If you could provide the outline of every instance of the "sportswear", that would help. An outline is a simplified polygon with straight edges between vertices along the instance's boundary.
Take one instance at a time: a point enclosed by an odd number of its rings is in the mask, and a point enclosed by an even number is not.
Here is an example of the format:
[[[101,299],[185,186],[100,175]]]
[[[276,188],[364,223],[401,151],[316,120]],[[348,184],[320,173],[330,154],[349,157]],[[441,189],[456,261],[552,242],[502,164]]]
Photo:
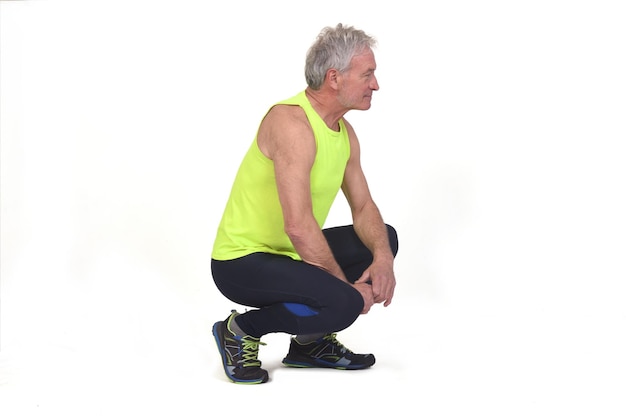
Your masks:
[[[330,333],[314,341],[302,344],[298,342],[296,338],[292,337],[288,355],[283,359],[282,363],[290,367],[307,368],[330,368],[346,370],[353,370],[369,368],[375,363],[375,357],[371,354],[358,354],[353,352],[342,344],[336,339],[336,333]]]
[[[262,252],[288,256],[295,260],[301,260],[289,238],[284,231],[284,220],[277,189],[273,162],[260,151],[257,142],[258,133],[248,150],[239,168],[218,228],[211,257],[216,260],[231,260],[256,252]],[[311,170],[310,181],[314,216],[321,229],[342,183],[345,169],[350,155],[350,145],[347,130],[342,118],[339,122],[339,131],[331,130],[313,108],[304,91],[275,105],[296,105],[303,109],[314,133],[317,149],[315,160]]]
[[[257,384],[267,382],[269,379],[267,371],[261,368],[261,361],[258,360],[258,355],[259,345],[265,345],[260,339],[248,335],[242,336],[237,335],[230,329],[232,320],[239,315],[234,309],[226,320],[215,322],[213,329],[213,334],[222,359],[224,370],[228,378],[235,383],[244,384]]]

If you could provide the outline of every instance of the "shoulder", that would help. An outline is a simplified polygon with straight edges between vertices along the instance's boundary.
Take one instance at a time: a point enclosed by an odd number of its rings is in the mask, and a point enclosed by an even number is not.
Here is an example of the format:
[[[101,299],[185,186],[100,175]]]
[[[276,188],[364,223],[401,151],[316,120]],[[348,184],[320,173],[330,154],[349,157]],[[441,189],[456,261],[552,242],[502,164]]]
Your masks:
[[[314,150],[313,132],[310,124],[303,109],[296,105],[284,105],[280,104],[274,106],[270,109],[261,123],[257,137],[257,143],[262,152],[272,160],[280,150],[292,151],[297,147],[312,148],[309,150]]]
[[[300,106],[294,105],[284,105],[280,104],[272,107],[268,112],[262,122],[260,127],[259,134],[262,135],[268,134],[274,137],[289,136],[298,136],[307,133],[312,133],[312,128],[304,110]]]
[[[305,111],[299,105],[293,105],[279,104],[274,106],[269,110],[262,123],[263,124],[279,124],[283,126],[309,124]]]

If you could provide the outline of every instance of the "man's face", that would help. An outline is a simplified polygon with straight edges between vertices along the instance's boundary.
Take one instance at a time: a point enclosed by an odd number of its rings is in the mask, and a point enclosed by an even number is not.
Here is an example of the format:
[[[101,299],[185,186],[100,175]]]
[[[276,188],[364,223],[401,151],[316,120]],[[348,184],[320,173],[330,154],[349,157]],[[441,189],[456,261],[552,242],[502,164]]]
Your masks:
[[[356,55],[352,58],[350,69],[338,76],[339,100],[342,105],[349,109],[364,110],[369,109],[371,105],[372,93],[379,89],[378,83],[375,75],[376,63],[373,52],[368,49],[361,54]]]

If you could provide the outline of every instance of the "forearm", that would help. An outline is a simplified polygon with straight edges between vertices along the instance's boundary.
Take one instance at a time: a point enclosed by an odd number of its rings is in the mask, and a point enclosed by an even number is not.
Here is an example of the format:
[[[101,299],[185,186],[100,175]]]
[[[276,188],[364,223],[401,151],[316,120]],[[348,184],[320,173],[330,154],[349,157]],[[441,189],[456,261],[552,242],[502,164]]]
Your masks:
[[[329,246],[317,222],[313,219],[305,221],[301,221],[296,225],[286,227],[285,230],[296,250],[304,262],[318,267],[330,273],[343,281],[348,282],[343,271],[335,259]]]
[[[361,283],[366,282],[371,284],[374,300],[377,303],[384,303],[384,306],[388,306],[391,302],[393,297],[395,286],[395,275],[393,271],[394,257],[390,244],[388,230],[387,226],[384,222],[381,215],[373,202],[368,206],[364,206],[364,208],[354,215],[354,221],[355,231],[361,240],[365,245],[373,253],[373,262],[355,283]]]
[[[359,210],[353,212],[353,222],[355,230],[360,239],[364,244],[373,254],[374,262],[380,261],[389,262],[393,262],[394,257],[390,247],[389,238],[387,227],[375,203],[371,202]]]

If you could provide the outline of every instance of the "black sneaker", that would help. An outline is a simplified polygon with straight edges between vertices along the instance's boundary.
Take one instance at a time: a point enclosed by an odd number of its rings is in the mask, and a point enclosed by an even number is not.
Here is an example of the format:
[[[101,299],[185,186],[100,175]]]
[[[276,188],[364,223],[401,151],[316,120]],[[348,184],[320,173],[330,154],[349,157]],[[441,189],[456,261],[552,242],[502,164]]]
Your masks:
[[[371,354],[356,354],[341,344],[336,338],[336,333],[332,333],[307,344],[301,344],[292,337],[288,355],[283,359],[282,363],[290,367],[309,368],[315,367],[320,368],[330,368],[348,370],[364,369],[372,366],[375,362],[375,357]]]
[[[260,339],[247,335],[242,337],[236,335],[231,331],[229,326],[231,322],[238,314],[234,309],[231,314],[226,320],[217,322],[213,325],[213,332],[222,360],[225,372],[229,379],[236,383],[243,384],[257,384],[267,382],[269,378],[267,371],[261,368],[261,361],[258,360],[258,353],[259,345],[266,345],[260,341]]]

